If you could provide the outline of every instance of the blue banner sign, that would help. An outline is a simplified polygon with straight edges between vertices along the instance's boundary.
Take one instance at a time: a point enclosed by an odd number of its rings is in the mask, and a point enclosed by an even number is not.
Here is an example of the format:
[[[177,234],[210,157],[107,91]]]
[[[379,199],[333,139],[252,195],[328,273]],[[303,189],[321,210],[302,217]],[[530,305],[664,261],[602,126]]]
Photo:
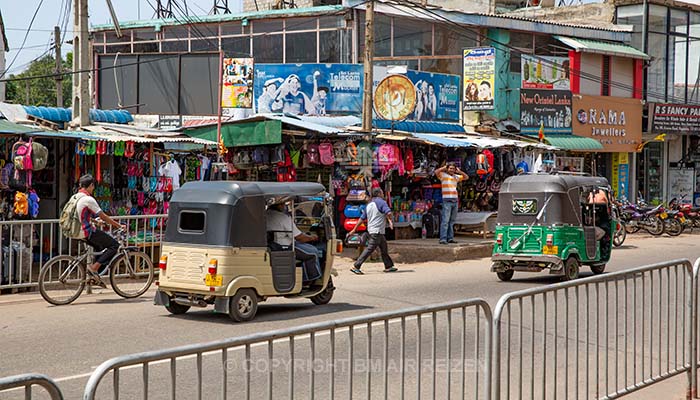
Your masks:
[[[255,109],[257,113],[284,113],[296,115],[360,115],[362,110],[363,73],[362,65],[356,64],[256,64],[254,86]]]

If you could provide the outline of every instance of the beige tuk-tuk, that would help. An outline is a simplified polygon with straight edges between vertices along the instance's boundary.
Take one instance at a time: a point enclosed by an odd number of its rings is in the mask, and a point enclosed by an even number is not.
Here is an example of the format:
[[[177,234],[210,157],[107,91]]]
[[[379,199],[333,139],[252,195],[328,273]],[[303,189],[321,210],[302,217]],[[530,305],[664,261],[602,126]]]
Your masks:
[[[206,307],[213,304],[215,312],[226,313],[236,322],[247,321],[254,318],[259,303],[274,295],[292,298],[306,297],[319,306],[331,300],[334,289],[331,273],[334,256],[342,244],[336,241],[335,232],[331,216],[332,202],[322,185],[314,183],[289,183],[217,181],[213,182],[189,182],[173,193],[168,214],[168,221],[162,246],[158,287],[154,303],[163,306],[172,314],[183,314],[193,307]],[[266,207],[282,203],[288,205],[291,219],[302,232],[312,232],[320,238],[315,245],[318,250],[321,271],[319,278],[309,282],[303,282],[301,262],[295,259],[294,240],[289,247],[273,244],[274,236],[266,230]]]

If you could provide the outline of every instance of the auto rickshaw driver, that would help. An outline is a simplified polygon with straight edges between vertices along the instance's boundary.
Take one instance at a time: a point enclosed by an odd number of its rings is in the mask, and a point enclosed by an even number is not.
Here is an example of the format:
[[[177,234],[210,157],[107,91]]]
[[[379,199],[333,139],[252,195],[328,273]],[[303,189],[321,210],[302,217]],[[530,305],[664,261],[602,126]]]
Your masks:
[[[598,241],[602,243],[610,240],[610,220],[611,210],[607,191],[600,187],[594,189],[588,194],[587,205],[594,214],[592,218],[596,233],[595,237],[597,242]],[[601,251],[605,252],[608,246],[601,246]]]
[[[319,240],[317,235],[311,235],[301,232],[292,219],[292,217],[286,210],[285,203],[281,202],[276,204],[269,205],[266,212],[267,227],[267,231],[272,233],[272,240],[270,244],[272,250],[284,248],[291,248],[292,244],[292,236],[294,241],[295,258],[302,262],[303,270],[303,281],[307,282],[316,280],[321,276],[321,272],[318,251],[314,245],[310,244]]]

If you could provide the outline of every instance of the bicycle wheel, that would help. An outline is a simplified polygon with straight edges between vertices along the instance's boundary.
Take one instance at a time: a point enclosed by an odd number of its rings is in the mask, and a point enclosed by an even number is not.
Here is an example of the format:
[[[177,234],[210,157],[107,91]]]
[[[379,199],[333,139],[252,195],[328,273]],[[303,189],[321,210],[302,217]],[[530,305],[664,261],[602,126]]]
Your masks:
[[[146,292],[154,280],[154,268],[149,256],[142,252],[138,251],[128,251],[117,255],[110,267],[110,283],[115,292],[120,296],[126,298],[134,298],[140,296]]]
[[[41,296],[48,302],[55,305],[66,305],[71,303],[77,299],[84,289],[86,268],[84,262],[77,262],[76,257],[65,255],[61,255],[53,258],[46,263],[42,268],[39,275],[38,285]]]

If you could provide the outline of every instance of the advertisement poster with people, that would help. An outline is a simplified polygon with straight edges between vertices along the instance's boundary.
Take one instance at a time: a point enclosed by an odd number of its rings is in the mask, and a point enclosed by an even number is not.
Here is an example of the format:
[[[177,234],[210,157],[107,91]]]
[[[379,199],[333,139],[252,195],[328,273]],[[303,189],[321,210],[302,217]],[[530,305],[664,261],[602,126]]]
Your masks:
[[[416,105],[414,111],[406,117],[406,120],[418,121],[441,121],[458,122],[460,118],[460,106],[459,102],[460,98],[460,77],[456,75],[443,74],[411,70],[407,70],[404,75],[412,82],[416,92]],[[373,71],[374,79],[374,90],[376,91],[378,84],[385,78],[390,75],[389,71],[389,67],[381,66],[375,66]]]
[[[570,90],[569,69],[569,59],[565,57],[537,56],[523,55],[521,57],[521,65],[522,87],[526,89]]]
[[[521,133],[537,135],[542,125],[545,135],[550,134],[572,134],[572,95],[570,91],[558,90],[550,90],[520,89]]]
[[[490,110],[494,109],[494,93],[495,75],[496,53],[494,48],[490,47],[480,48],[463,49],[463,109],[469,111]]]
[[[363,69],[362,65],[352,64],[256,64],[254,89],[255,107],[256,113],[282,113],[296,115],[310,115],[314,116],[335,115],[358,115],[362,113]]]
[[[223,80],[221,104],[223,108],[252,108],[253,92],[254,58],[223,58]]]

